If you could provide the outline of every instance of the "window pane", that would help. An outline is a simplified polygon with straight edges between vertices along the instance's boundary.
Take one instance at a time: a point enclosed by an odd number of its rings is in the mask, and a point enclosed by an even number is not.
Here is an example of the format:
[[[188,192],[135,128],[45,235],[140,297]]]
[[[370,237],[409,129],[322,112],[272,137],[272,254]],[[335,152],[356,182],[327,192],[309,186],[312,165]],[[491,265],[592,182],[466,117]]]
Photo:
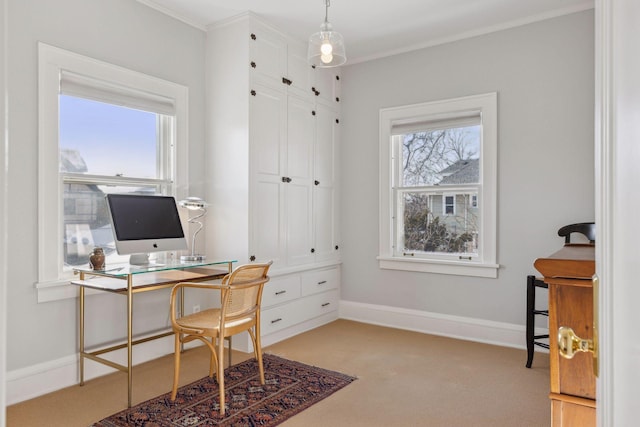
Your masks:
[[[59,122],[60,172],[86,173],[94,175],[119,176],[141,178],[159,178],[157,145],[158,137],[158,114],[65,95],[59,95]]]
[[[404,237],[403,252],[420,252],[473,255],[478,252],[478,239],[479,211],[471,202],[477,193],[470,194],[466,193],[443,197],[443,194],[420,192],[404,192],[403,197],[403,228],[402,233]],[[447,214],[440,214],[446,210]],[[443,203],[448,203],[444,207]]]
[[[433,130],[402,135],[402,160],[402,181],[401,186],[407,187],[416,186],[479,183],[480,125],[454,128]]]
[[[105,197],[106,193],[130,193],[155,194],[160,190],[153,186],[143,187],[108,186],[89,184],[64,183],[64,261],[66,266],[77,266],[89,263],[89,257],[94,247],[103,247],[107,263],[120,262],[126,261],[127,257],[120,259],[115,250],[115,245]]]

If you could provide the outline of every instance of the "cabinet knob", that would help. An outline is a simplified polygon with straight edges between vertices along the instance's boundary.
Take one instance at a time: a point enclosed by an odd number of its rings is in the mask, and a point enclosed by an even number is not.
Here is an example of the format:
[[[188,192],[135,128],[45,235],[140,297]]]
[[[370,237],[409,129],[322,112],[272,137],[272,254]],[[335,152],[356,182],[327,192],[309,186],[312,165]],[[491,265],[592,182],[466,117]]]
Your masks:
[[[310,252],[313,253],[315,253],[315,249],[313,247]]]
[[[336,102],[340,102],[340,98],[338,97],[334,98],[336,99]]]
[[[335,250],[338,250],[339,248],[339,247],[337,244],[335,247]]]
[[[289,87],[292,83],[292,80],[288,79],[289,78],[282,77],[282,83],[288,85]]]
[[[252,34],[251,32],[250,37],[252,40],[256,40],[257,38],[255,34],[253,32]]]
[[[289,183],[293,180],[289,177],[282,177],[281,179],[283,180],[281,181],[285,183]]]
[[[251,61],[250,64],[251,67],[255,69],[256,67],[256,63],[253,61]]]
[[[314,116],[316,115],[316,111],[314,109],[312,112],[313,117]]]
[[[251,90],[250,93],[252,96],[256,96],[256,92],[255,90]]]
[[[317,187],[320,183],[318,180],[315,180],[314,183]]]
[[[249,257],[250,261],[255,261],[256,259],[255,255],[253,255]]]
[[[336,119],[335,122],[337,124],[341,123],[340,122],[339,119]]]

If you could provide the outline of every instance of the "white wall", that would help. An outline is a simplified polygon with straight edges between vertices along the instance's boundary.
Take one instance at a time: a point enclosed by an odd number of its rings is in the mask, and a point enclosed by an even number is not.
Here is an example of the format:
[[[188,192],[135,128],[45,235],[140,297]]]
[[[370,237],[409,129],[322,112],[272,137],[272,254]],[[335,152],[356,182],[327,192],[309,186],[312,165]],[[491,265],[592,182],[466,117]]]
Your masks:
[[[0,0],[0,51],[0,427],[6,426],[6,413],[5,409],[6,399],[6,353],[4,349],[6,349],[6,282],[6,224],[5,220],[6,216],[6,192],[5,188],[6,178],[6,173],[5,160],[7,139],[6,136],[5,104],[6,98],[6,87],[5,74],[6,63],[5,59],[6,51],[6,30],[7,26],[6,13],[6,0]]]
[[[204,166],[204,55],[205,33],[131,0],[8,0],[8,59],[9,125],[8,222],[10,226],[7,232],[9,247],[7,268],[8,324],[7,368],[13,379],[22,370],[62,360],[72,363],[77,352],[77,300],[73,299],[37,304],[34,284],[37,279],[37,151],[38,147],[37,84],[37,45],[38,41],[187,86],[189,91],[190,178],[195,188],[203,186]],[[126,336],[125,298],[113,294],[88,297],[88,304],[97,309],[97,314],[89,307],[89,325],[99,339],[112,339]],[[168,325],[168,294],[154,291],[153,296],[136,298],[135,330]]]
[[[340,152],[342,179],[341,207],[343,264],[342,300],[516,325],[525,324],[525,275],[535,273],[533,263],[536,258],[551,254],[564,243],[555,233],[562,224],[594,220],[594,22],[591,10],[418,51],[345,67],[342,76],[342,132]],[[498,279],[488,279],[383,270],[378,268],[378,113],[381,108],[483,93],[498,91],[498,261],[501,266]]]

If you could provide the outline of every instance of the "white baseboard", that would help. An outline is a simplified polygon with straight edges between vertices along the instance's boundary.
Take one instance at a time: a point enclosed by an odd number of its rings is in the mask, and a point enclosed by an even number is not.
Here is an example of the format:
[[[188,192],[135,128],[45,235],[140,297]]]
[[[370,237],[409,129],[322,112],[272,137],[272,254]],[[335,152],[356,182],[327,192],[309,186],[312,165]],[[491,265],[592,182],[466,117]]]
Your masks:
[[[387,306],[360,303],[349,301],[341,300],[339,310],[340,318],[378,325],[465,340],[521,349],[526,349],[526,332],[525,327],[521,325],[448,315]],[[535,333],[545,333],[543,329]]]
[[[360,303],[341,300],[339,308],[339,318],[424,333],[515,348],[525,349],[525,327],[520,325],[447,315],[387,306]],[[46,394],[79,383],[78,355],[73,355],[35,365],[7,372],[6,395],[6,404],[10,405]],[[133,353],[133,365],[139,364],[173,353],[173,339],[171,336],[137,345]],[[334,320],[337,316],[334,312],[262,338],[264,347]],[[109,367],[86,359],[85,364],[85,381],[118,371]],[[111,353],[110,359],[126,366],[126,353],[124,349]],[[536,334],[545,332],[541,328]],[[536,351],[545,351],[536,347]],[[191,343],[190,347],[198,344]]]
[[[77,385],[79,381],[79,356],[75,354],[70,356],[7,372],[7,393],[6,404],[10,405],[24,401],[67,387]],[[172,336],[162,338],[136,345],[133,352],[133,365],[135,365],[173,353],[174,340]],[[85,381],[101,376],[119,371],[99,363],[85,359]],[[103,356],[114,362],[127,366],[127,356],[126,349],[121,349]],[[191,343],[185,347],[193,347],[195,343]]]

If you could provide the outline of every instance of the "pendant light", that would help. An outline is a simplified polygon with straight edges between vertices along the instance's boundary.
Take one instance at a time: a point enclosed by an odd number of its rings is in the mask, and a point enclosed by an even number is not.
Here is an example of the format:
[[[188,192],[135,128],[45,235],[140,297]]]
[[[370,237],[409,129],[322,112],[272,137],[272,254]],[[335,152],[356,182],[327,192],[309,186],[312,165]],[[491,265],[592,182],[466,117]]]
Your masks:
[[[332,26],[328,21],[328,9],[330,5],[330,0],[325,0],[325,19],[320,28],[319,32],[312,34],[309,40],[308,53],[308,60],[311,65],[322,68],[339,66],[346,62],[346,58],[344,40],[341,34],[332,30]]]

